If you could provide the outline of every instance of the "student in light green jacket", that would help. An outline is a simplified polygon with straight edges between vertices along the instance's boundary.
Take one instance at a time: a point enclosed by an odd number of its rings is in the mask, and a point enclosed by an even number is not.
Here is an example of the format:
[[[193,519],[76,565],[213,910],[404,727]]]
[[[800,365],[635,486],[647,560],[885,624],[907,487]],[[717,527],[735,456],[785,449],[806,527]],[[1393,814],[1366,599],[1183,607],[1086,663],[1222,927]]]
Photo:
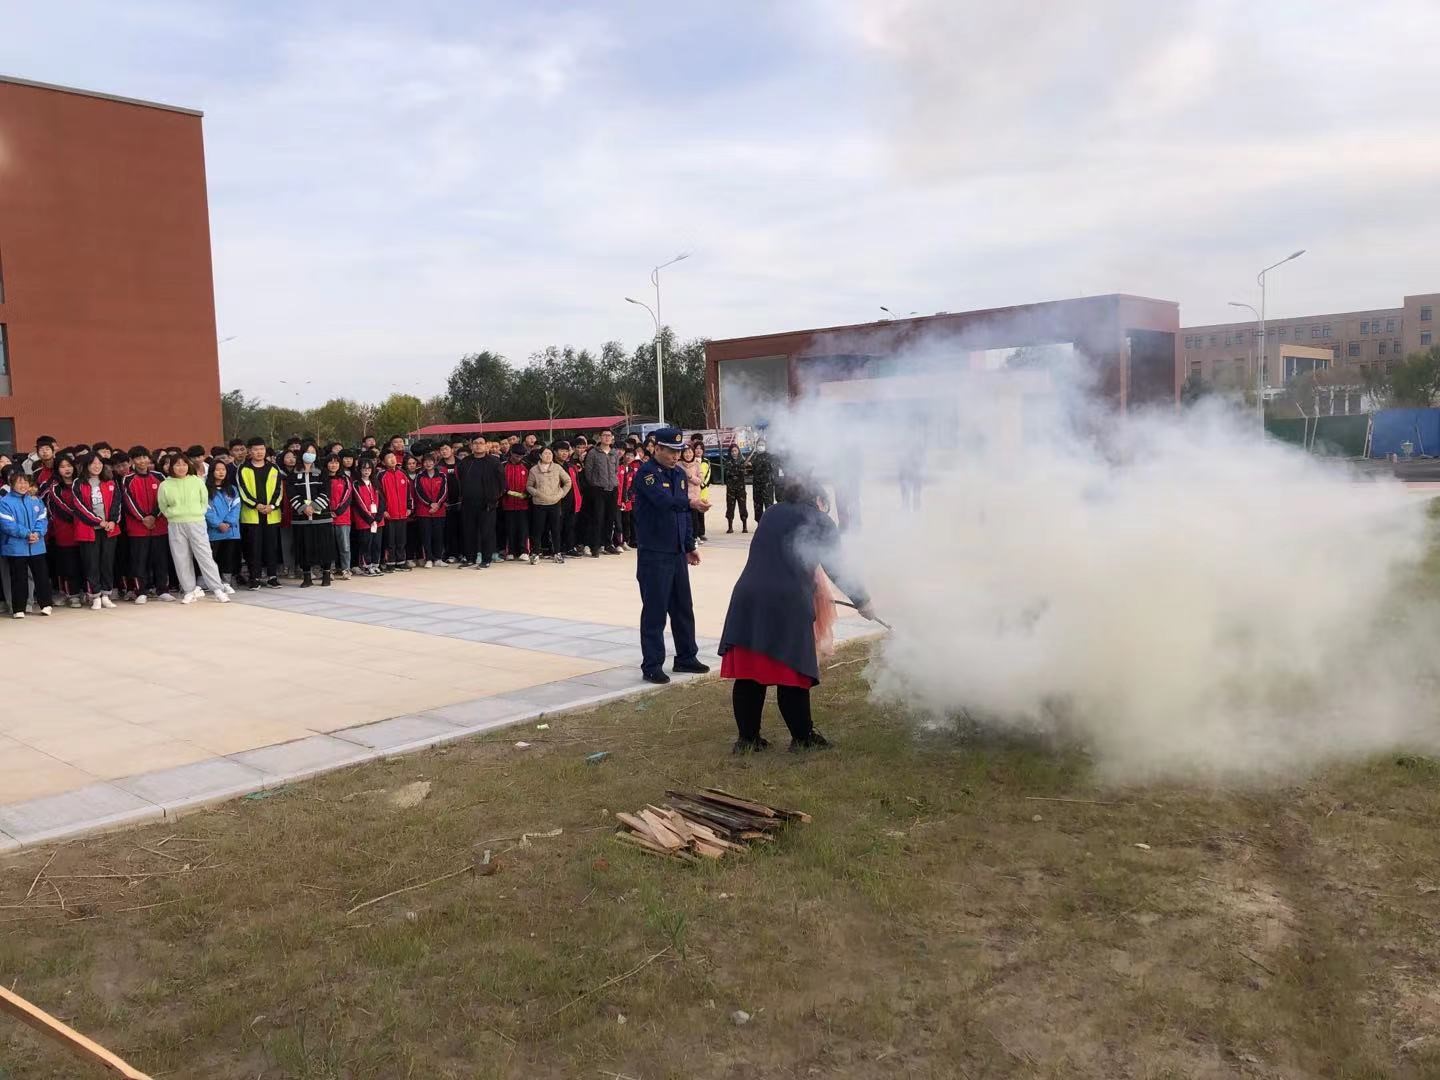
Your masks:
[[[158,507],[169,523],[168,535],[170,549],[183,594],[181,602],[189,605],[209,590],[218,602],[227,603],[228,599],[209,545],[205,515],[208,504],[208,494],[194,461],[182,455],[172,461],[170,475],[160,484],[157,494]],[[197,587],[195,569],[197,564],[204,588]]]

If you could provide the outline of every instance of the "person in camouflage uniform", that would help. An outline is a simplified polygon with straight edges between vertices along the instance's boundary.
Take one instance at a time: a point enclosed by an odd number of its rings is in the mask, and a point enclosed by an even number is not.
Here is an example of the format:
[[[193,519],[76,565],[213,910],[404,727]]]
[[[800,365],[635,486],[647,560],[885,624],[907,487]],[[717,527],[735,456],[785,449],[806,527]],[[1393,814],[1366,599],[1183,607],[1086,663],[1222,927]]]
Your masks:
[[[763,518],[763,511],[774,503],[775,483],[773,459],[767,450],[765,440],[759,440],[749,459],[752,471],[752,491],[756,523]]]
[[[726,491],[726,505],[727,533],[733,533],[735,511],[738,505],[742,526],[742,533],[748,533],[748,514],[747,495],[745,483],[745,463],[738,444],[732,443],[729,449],[724,468],[724,480]]]

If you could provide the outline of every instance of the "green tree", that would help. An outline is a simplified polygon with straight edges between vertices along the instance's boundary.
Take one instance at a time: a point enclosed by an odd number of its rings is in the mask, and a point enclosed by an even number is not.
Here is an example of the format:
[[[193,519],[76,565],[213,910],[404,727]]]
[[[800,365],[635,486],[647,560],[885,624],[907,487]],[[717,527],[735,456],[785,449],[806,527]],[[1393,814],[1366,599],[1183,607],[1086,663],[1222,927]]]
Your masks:
[[[336,398],[306,413],[307,430],[321,442],[339,441],[348,446],[356,446],[364,432],[363,405],[350,399]]]
[[[255,426],[259,413],[263,406],[259,399],[246,397],[243,390],[236,389],[222,393],[221,400],[223,434],[227,439],[238,438],[247,438],[256,433]]]
[[[459,423],[482,423],[489,419],[496,419],[503,413],[514,388],[516,373],[504,357],[488,350],[463,356],[448,377],[446,395],[446,420]]]
[[[1182,405],[1193,405],[1214,392],[1213,387],[1199,375],[1191,374],[1186,379],[1181,388],[1180,399]]]
[[[1389,406],[1428,407],[1435,404],[1440,392],[1440,346],[1434,346],[1423,352],[1412,353],[1387,373],[1373,371],[1367,379],[1367,388],[1376,399]]]
[[[405,434],[423,425],[424,413],[424,406],[421,400],[412,394],[394,393],[377,406],[375,416],[375,432],[382,441],[396,434]]]

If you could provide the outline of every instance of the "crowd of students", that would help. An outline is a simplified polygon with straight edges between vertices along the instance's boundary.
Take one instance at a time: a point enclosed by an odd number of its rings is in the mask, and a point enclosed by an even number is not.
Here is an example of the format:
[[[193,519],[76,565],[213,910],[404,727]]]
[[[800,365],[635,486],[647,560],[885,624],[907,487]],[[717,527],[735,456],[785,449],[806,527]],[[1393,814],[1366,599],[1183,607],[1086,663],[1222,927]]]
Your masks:
[[[620,447],[607,430],[545,445],[534,435],[407,444],[398,434],[381,446],[373,435],[355,449],[294,435],[276,449],[259,437],[210,448],[117,449],[104,442],[62,448],[45,436],[21,463],[0,455],[0,573],[7,612],[18,619],[29,611],[48,617],[57,605],[105,611],[120,600],[192,603],[209,593],[222,604],[238,589],[280,588],[284,576],[303,586],[446,565],[484,569],[498,561],[527,562],[620,554],[634,545],[634,478],[654,444],[630,435]],[[732,446],[725,473],[728,532],[739,509],[742,531],[749,531],[744,476],[751,465],[756,520],[773,500],[769,458],[762,445],[746,459]],[[689,484],[707,499],[712,470],[698,434],[681,456]],[[696,536],[705,543],[704,515],[696,512]]]

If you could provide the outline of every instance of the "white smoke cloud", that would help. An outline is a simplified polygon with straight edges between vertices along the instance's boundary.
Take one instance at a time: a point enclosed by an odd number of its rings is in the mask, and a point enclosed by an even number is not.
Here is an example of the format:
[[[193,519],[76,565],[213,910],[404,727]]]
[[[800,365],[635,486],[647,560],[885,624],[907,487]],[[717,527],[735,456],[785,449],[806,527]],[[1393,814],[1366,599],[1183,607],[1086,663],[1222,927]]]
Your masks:
[[[862,525],[847,535],[845,561],[872,592],[878,613],[894,625],[867,672],[877,698],[904,704],[925,721],[943,723],[963,715],[988,727],[1075,739],[1091,750],[1102,773],[1121,782],[1166,776],[1237,779],[1292,775],[1330,761],[1402,746],[1429,748],[1440,744],[1433,713],[1435,619],[1412,588],[1430,536],[1424,503],[1387,478],[1373,478],[1258,436],[1255,415],[1216,408],[1120,417],[1085,390],[1079,354],[1053,372],[956,370],[1004,364],[1005,350],[974,353],[955,340],[930,343],[899,358],[900,378],[816,387],[805,402],[776,417],[771,442],[784,445],[792,467],[834,479],[859,475]],[[898,472],[922,468],[924,480],[919,509],[901,508]]]

